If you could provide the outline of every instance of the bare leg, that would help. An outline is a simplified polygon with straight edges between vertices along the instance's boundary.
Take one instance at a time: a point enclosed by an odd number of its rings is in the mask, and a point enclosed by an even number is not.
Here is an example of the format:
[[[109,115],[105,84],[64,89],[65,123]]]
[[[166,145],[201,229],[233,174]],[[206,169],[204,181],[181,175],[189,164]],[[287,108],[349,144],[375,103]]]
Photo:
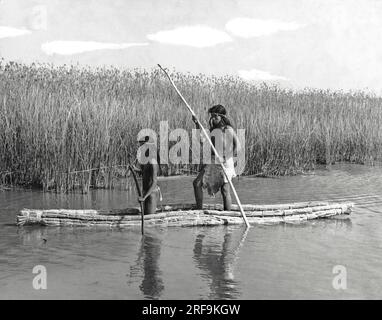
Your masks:
[[[202,209],[203,207],[203,188],[202,186],[203,182],[204,166],[200,171],[198,175],[194,181],[193,180],[194,194],[196,202],[196,208],[198,209]]]
[[[221,188],[221,192],[223,199],[224,210],[228,210],[227,211],[231,210],[232,201],[230,192],[230,188],[229,183],[224,183],[224,184]]]
[[[145,215],[148,214],[152,214],[156,213],[157,203],[157,193],[158,192],[154,191],[147,197],[144,203],[144,210]]]

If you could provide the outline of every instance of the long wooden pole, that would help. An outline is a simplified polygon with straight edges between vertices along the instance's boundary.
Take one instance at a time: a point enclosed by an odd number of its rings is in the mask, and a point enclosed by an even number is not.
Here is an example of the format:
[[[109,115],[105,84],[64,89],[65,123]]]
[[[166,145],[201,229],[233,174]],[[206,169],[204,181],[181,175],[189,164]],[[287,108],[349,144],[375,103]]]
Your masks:
[[[224,173],[232,190],[234,194],[234,196],[238,205],[242,216],[244,220],[247,227],[248,228],[250,227],[249,223],[244,211],[237,193],[235,188],[229,176],[223,163],[223,160],[218,153],[213,144],[209,136],[209,135],[201,123],[193,110],[182,95],[169,75],[164,68],[163,68],[158,63],[158,67],[163,71],[182,100],[192,115],[199,125],[205,137],[209,143],[218,159]]]
[[[129,165],[129,169],[130,169],[133,176],[133,178],[135,182],[138,195],[138,197],[142,197],[143,195],[143,193],[139,185],[139,183],[136,174],[132,165]],[[144,203],[140,201],[139,201],[141,209],[141,230],[142,236],[144,233]]]

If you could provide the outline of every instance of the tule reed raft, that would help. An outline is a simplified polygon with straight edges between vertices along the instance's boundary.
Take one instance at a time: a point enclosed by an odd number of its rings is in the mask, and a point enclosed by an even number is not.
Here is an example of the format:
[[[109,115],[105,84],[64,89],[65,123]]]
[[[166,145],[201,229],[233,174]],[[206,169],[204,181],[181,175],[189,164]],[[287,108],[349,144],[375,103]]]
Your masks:
[[[24,209],[16,216],[16,224],[19,226],[34,225],[64,227],[132,228],[141,226],[140,208],[128,208],[115,210],[105,210],[85,209],[81,210],[69,209],[50,209],[46,210]],[[242,205],[250,224],[298,223],[314,219],[327,218],[339,215],[351,214],[353,203],[304,202],[269,205],[258,205],[246,204]],[[196,210],[194,204],[170,204],[159,207],[157,213],[144,216],[145,227],[159,226],[164,227],[171,227],[175,226],[182,227],[242,224],[244,223],[237,205],[232,205],[232,211],[223,211],[221,204],[204,204],[203,210]]]

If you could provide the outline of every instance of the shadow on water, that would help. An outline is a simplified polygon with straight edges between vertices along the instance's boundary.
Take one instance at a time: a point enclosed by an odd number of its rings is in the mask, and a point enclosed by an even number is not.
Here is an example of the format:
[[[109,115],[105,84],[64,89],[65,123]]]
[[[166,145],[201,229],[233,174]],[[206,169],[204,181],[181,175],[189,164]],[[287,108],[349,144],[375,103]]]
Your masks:
[[[135,265],[130,268],[130,272],[129,277],[136,277],[137,273],[141,273],[143,275],[141,283],[139,288],[146,299],[159,299],[164,289],[164,285],[161,276],[162,273],[159,266],[159,262],[161,250],[161,246],[162,242],[160,238],[154,236],[149,234],[145,234],[141,239],[140,245],[137,258]]]
[[[208,298],[217,299],[233,299],[238,298],[240,294],[235,276],[235,268],[240,254],[240,250],[244,243],[249,229],[244,228],[226,228],[222,234],[219,229],[218,235],[223,236],[222,241],[215,238],[210,238],[211,232],[211,228],[202,228],[198,230],[192,250],[193,254],[193,259],[197,268],[202,271],[203,277],[209,280],[209,291]],[[135,263],[130,268],[127,282],[129,286],[140,277],[139,289],[146,299],[161,299],[165,286],[160,265],[160,258],[163,245],[161,238],[153,234],[146,234],[141,239]]]
[[[240,294],[238,290],[238,284],[234,277],[235,265],[238,258],[240,249],[243,245],[247,236],[249,229],[242,227],[240,231],[227,228],[223,236],[223,241],[220,246],[217,241],[210,242],[208,238],[209,232],[208,228],[199,231],[196,237],[193,252],[193,258],[197,266],[210,280],[210,292],[208,298],[211,299],[231,299],[238,298]],[[239,239],[235,238],[239,232],[240,236]]]
[[[292,228],[297,228],[302,229],[306,231],[317,229],[324,230],[345,230],[350,231],[353,226],[350,216],[337,216],[333,217],[319,219],[302,222],[295,222],[297,223],[290,222],[282,224],[285,229]]]

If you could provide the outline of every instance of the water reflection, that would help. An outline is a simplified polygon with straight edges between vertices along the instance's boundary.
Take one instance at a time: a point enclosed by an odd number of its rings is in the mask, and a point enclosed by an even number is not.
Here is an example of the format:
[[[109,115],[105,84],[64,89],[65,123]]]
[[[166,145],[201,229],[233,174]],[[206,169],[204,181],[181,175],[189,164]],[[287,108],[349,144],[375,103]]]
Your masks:
[[[240,294],[238,290],[238,283],[235,279],[234,271],[236,262],[239,256],[239,252],[245,240],[249,229],[243,228],[239,230],[232,230],[228,228],[224,234],[221,246],[215,238],[212,242],[208,237],[211,233],[211,229],[207,228],[200,230],[196,237],[193,252],[193,257],[198,267],[210,281],[210,292],[208,296],[209,299],[231,299],[238,298]]]
[[[353,226],[351,218],[348,214],[345,216],[336,216],[325,218],[300,222],[289,222],[282,224],[284,229],[292,229],[294,228],[303,230],[306,232],[312,231],[320,228],[322,232],[351,231]]]
[[[23,208],[124,208],[137,205],[135,194],[118,190],[109,191],[95,190],[86,195],[71,194],[67,195],[48,194],[26,191],[0,191],[0,297],[28,297],[23,288],[31,288],[31,268],[37,264],[44,264],[66,277],[56,287],[64,298],[107,298],[122,297],[127,294],[129,298],[145,297],[155,299],[183,297],[191,299],[206,298],[232,298],[247,299],[268,298],[275,299],[292,297],[306,299],[322,298],[326,299],[351,298],[381,298],[381,280],[380,249],[382,245],[382,167],[350,166],[333,166],[331,170],[317,171],[312,175],[284,177],[272,179],[244,178],[236,183],[237,190],[243,203],[255,203],[268,204],[315,200],[339,202],[350,201],[356,203],[352,215],[332,219],[314,220],[298,224],[262,225],[252,226],[241,250],[239,243],[244,230],[238,227],[190,228],[168,228],[165,234],[160,230],[147,228],[147,235],[142,240],[139,230],[119,229],[16,227],[14,223],[16,214]],[[175,203],[193,202],[192,177],[160,181],[164,197]],[[333,264],[347,265],[354,281],[346,292],[340,293],[332,288],[330,276]],[[129,272],[129,263],[134,264],[130,277],[131,287],[126,285],[127,277],[121,276]],[[94,281],[99,281],[100,285],[95,291]],[[205,201],[220,202],[221,198]],[[38,291],[32,297],[40,298]],[[55,296],[49,290],[49,297]]]
[[[138,256],[134,266],[130,269],[130,277],[135,278],[138,272],[142,274],[143,278],[139,288],[146,299],[159,299],[164,289],[164,285],[161,276],[162,273],[159,267],[159,261],[161,250],[162,241],[157,237],[155,237],[149,234],[145,234],[141,239],[140,247],[138,252]]]

